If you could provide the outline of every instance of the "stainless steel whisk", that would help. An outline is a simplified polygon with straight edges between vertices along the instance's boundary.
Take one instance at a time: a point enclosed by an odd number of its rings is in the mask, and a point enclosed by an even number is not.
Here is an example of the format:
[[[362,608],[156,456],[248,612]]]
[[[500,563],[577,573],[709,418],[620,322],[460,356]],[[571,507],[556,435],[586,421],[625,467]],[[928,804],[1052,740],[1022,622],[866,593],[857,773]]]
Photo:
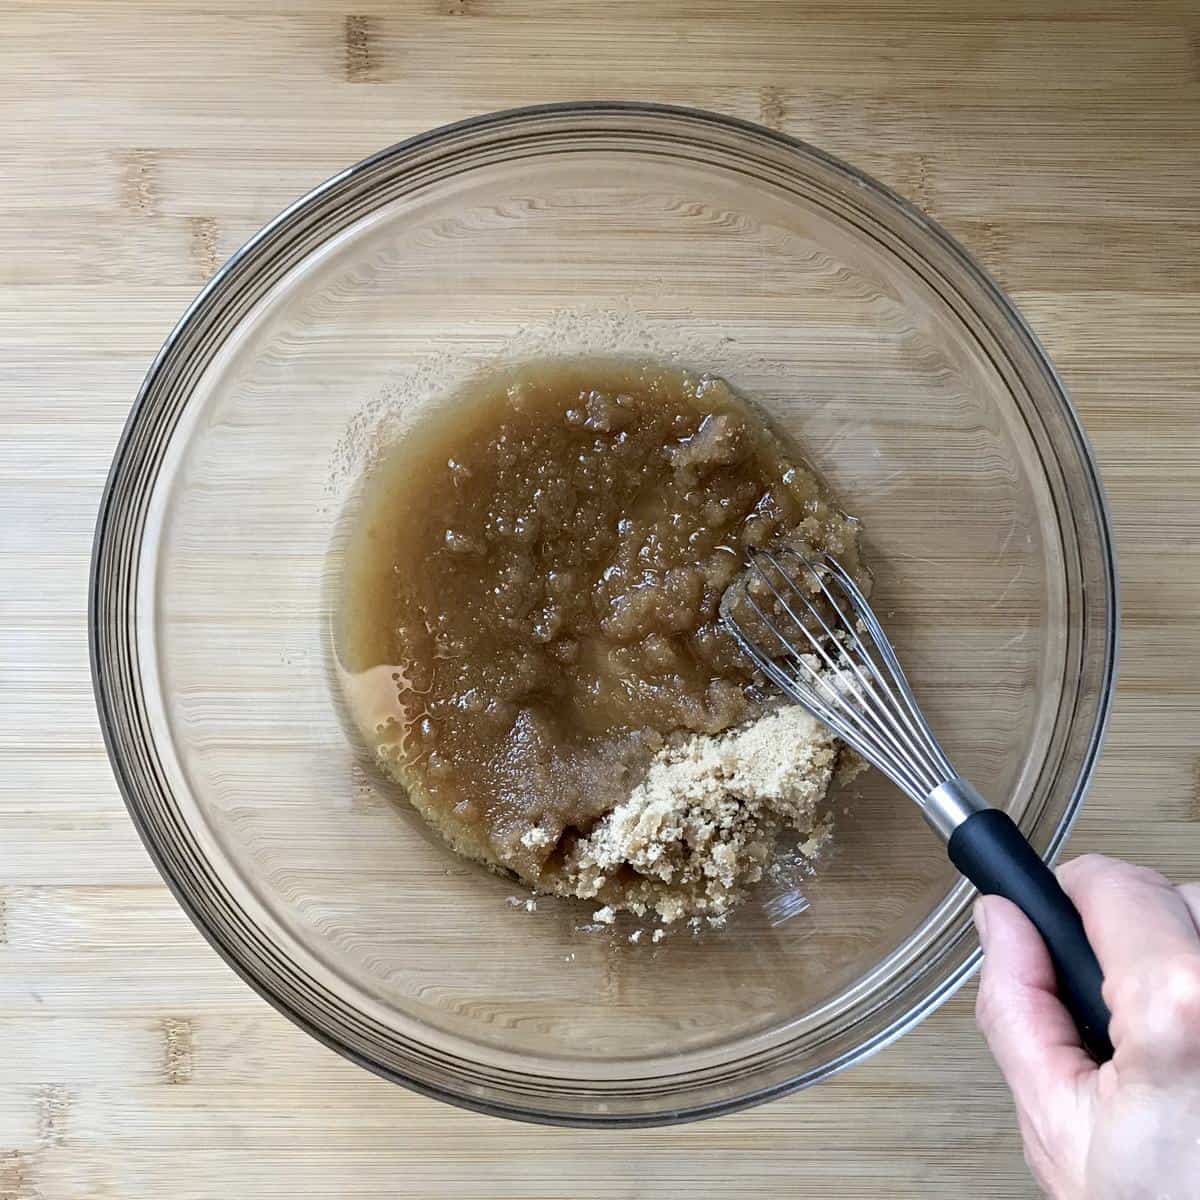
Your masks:
[[[1055,964],[1060,993],[1091,1053],[1101,1062],[1111,1057],[1109,1013],[1101,994],[1102,974],[1079,915],[1049,869],[1005,812],[989,806],[977,790],[955,771],[921,711],[890,642],[860,588],[838,560],[826,554],[809,557],[792,548],[751,551],[748,569],[726,593],[720,609],[723,621],[745,653],[772,683],[831,729],[918,805],[927,821],[946,842],[950,860],[982,893],[1002,895],[1016,903],[1039,929]]]

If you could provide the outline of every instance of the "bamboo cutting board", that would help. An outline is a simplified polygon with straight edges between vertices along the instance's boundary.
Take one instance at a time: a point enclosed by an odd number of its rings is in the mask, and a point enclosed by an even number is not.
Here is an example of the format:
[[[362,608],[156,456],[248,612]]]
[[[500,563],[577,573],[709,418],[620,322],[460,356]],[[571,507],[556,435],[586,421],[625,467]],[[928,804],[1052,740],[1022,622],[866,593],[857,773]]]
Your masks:
[[[236,246],[295,196],[355,159],[420,129],[487,110],[534,102],[601,97],[664,101],[717,109],[803,137],[875,174],[938,217],[1001,279],[1042,337],[1082,412],[1111,492],[1125,603],[1122,681],[1106,755],[1070,851],[1103,850],[1156,866],[1178,880],[1200,876],[1200,296],[1200,3],[1178,0],[1099,4],[1010,0],[1005,5],[879,0],[849,5],[737,0],[556,0],[301,0],[249,7],[235,0],[64,5],[5,1],[0,14],[0,1200],[166,1197],[807,1197],[1032,1197],[1006,1092],[972,1025],[973,987],[877,1058],[804,1095],[703,1125],[646,1131],[578,1132],[521,1126],[446,1108],[374,1079],[307,1039],[238,981],[184,918],[140,847],[109,773],[91,701],[85,629],[86,581],[93,517],[109,459],[144,369],[188,299]]]

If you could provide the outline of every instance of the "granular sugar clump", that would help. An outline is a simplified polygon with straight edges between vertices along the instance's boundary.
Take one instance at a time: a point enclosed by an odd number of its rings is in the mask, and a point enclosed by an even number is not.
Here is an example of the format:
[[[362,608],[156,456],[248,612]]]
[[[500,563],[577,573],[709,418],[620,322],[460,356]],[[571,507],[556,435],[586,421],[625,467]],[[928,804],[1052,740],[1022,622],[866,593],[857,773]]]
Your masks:
[[[654,757],[643,781],[568,852],[556,889],[570,895],[603,899],[602,920],[621,908],[640,914],[653,910],[664,923],[695,915],[719,916],[731,909],[747,886],[760,880],[773,854],[776,838],[786,828],[807,836],[814,850],[820,845],[816,810],[826,793],[837,762],[839,745],[833,736],[801,707],[784,705],[721,735],[696,734],[667,743]]]

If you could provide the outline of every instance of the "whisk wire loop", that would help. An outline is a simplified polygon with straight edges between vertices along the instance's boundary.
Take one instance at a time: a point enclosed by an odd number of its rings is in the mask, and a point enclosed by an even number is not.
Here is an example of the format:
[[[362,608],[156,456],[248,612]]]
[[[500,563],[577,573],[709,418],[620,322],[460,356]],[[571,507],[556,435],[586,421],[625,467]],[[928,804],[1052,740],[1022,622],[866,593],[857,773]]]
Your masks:
[[[956,774],[920,712],[910,686],[891,645],[856,582],[836,559],[826,553],[810,558],[794,548],[752,551],[749,570],[722,605],[723,619],[745,653],[776,686],[809,709],[864,758],[893,779],[911,797],[919,802]],[[742,603],[753,613],[759,636],[751,635],[752,623],[739,619],[737,609]],[[758,582],[765,607],[754,594],[753,583]]]
[[[811,633],[811,628],[798,618],[762,566],[764,560],[774,568],[792,594],[798,597],[823,634],[822,638],[809,638],[839,685],[834,690],[847,699],[853,698],[869,715],[872,703],[886,718],[889,710],[874,681],[880,678],[876,665],[859,634],[856,621],[846,614],[820,571],[798,551],[788,550],[780,552],[793,556],[815,581],[840,622],[840,629],[832,629],[818,607],[770,552],[764,550],[755,556],[752,566],[758,576],[764,580],[794,623],[803,631]],[[919,734],[910,729],[902,711],[900,723],[884,720],[878,730],[894,754],[907,765],[917,778],[925,780]],[[847,678],[846,667],[853,673],[854,680]],[[939,781],[934,779],[924,790],[928,790]],[[827,647],[832,647],[837,658],[832,657]]]

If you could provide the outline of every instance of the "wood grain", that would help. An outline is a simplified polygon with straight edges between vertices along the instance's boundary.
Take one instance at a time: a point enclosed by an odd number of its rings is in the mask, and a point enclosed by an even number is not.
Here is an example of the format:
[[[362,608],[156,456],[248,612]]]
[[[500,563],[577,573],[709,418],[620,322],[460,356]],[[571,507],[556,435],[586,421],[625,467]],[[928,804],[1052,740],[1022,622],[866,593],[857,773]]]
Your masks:
[[[761,121],[853,161],[919,202],[968,244],[1011,290],[1063,373],[1092,436],[1111,496],[1125,598],[1122,683],[1105,759],[1070,849],[1116,852],[1183,878],[1200,878],[1200,607],[1200,52],[1200,10],[1193,0],[979,4],[865,0],[857,4],[660,0],[593,5],[586,0],[315,0],[247,6],[228,0],[0,5],[0,634],[0,1200],[213,1196],[822,1197],[1032,1196],[1005,1091],[972,1026],[973,987],[887,1052],[810,1093],[700,1127],[591,1134],[519,1126],[449,1109],[373,1079],[307,1039],[241,985],[187,922],[150,865],[123,810],[106,763],[91,699],[84,622],[92,521],[108,461],[144,369],[191,295],[231,250],[297,194],[363,154],[428,126],[505,105],[600,96],[694,104]]]

